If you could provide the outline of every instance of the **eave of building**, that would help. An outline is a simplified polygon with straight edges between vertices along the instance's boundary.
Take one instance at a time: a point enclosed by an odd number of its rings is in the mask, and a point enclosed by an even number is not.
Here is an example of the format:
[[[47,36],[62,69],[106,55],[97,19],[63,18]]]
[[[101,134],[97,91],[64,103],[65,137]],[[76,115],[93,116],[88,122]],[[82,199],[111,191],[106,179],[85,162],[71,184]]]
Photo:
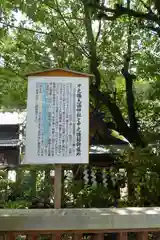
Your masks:
[[[26,111],[22,111],[24,112],[0,112],[0,125],[13,125],[22,124],[26,119]]]
[[[10,140],[0,140],[0,147],[15,147],[18,146],[16,147],[20,146],[21,141],[18,139],[12,139]]]

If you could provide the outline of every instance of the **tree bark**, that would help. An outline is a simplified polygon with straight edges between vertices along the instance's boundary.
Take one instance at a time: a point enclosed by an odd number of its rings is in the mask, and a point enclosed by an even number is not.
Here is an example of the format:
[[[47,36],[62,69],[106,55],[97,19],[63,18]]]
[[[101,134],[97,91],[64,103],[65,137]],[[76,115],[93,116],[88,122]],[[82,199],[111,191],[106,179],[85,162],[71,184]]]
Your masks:
[[[90,72],[94,74],[96,79],[95,84],[92,84],[90,88],[90,92],[91,96],[93,96],[97,103],[97,107],[98,107],[103,104],[107,106],[117,126],[117,130],[127,139],[132,143],[134,142],[138,146],[142,146],[143,142],[140,138],[138,134],[135,135],[134,131],[128,126],[123,117],[119,108],[116,104],[114,100],[115,99],[112,99],[108,93],[103,93],[99,90],[101,79],[100,73],[98,67],[98,58],[96,50],[96,41],[95,41],[92,29],[92,22],[88,6],[86,2],[87,1],[83,1],[84,11],[84,22],[86,30],[88,42],[89,51],[90,55]]]

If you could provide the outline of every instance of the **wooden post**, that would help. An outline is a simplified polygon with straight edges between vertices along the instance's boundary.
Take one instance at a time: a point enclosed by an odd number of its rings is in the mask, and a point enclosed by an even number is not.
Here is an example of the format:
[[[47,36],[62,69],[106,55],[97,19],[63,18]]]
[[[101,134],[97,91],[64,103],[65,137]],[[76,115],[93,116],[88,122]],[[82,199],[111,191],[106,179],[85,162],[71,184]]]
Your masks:
[[[62,181],[61,183],[62,177],[62,166],[57,164],[55,166],[55,174],[54,189],[54,205],[56,209],[62,208],[61,207],[61,199],[62,189],[61,191],[62,185]]]
[[[140,232],[138,233],[137,234],[137,238],[135,239],[140,240],[148,240],[148,232]]]
[[[126,232],[121,232],[117,234],[117,240],[128,240],[128,233]]]
[[[82,240],[83,238],[83,234],[81,233],[75,233],[73,239],[74,240]]]
[[[61,208],[61,202],[62,188],[61,190],[62,186],[62,166],[57,164],[55,166],[55,174],[54,189],[54,205],[55,209],[57,209]],[[62,239],[61,238],[61,234],[60,233],[56,233],[55,235],[55,239],[58,240]]]

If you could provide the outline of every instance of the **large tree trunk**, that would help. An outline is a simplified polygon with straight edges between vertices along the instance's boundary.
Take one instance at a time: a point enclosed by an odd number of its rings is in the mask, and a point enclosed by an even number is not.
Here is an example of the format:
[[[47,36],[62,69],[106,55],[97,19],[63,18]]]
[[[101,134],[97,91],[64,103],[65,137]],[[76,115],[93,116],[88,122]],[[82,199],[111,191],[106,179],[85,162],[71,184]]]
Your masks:
[[[119,108],[116,104],[115,102],[107,92],[105,94],[103,93],[99,90],[101,81],[101,76],[98,67],[98,58],[96,50],[96,41],[95,41],[92,29],[92,22],[90,14],[90,11],[86,2],[87,1],[83,1],[84,9],[84,22],[86,30],[90,57],[89,61],[90,67],[90,72],[94,74],[95,78],[95,83],[93,84],[94,83],[91,84],[90,93],[94,98],[97,102],[97,106],[104,105],[106,105],[111,113],[112,116],[117,126],[117,130],[132,143],[132,142],[136,143],[137,146],[143,145],[143,142],[139,136],[139,134],[135,133],[132,128],[129,127],[126,123],[123,117]]]

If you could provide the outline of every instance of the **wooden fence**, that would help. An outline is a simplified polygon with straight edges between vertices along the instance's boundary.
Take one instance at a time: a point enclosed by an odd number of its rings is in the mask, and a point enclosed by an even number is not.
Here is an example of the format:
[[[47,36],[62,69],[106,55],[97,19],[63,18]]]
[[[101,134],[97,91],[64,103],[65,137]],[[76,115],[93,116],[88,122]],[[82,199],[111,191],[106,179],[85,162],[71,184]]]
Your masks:
[[[60,239],[60,234],[64,240],[66,239],[81,240],[83,239],[84,233],[88,233],[89,239],[100,240],[104,239],[104,234],[113,232],[117,234],[117,240],[128,240],[128,232],[136,232],[136,240],[148,240],[148,232],[153,232],[160,231],[160,208],[156,207],[155,208],[151,207],[152,208],[110,208],[108,209],[104,208],[64,209],[0,209],[0,239],[16,239],[16,236],[27,237],[27,239],[40,239],[39,236],[48,236],[48,239]]]

